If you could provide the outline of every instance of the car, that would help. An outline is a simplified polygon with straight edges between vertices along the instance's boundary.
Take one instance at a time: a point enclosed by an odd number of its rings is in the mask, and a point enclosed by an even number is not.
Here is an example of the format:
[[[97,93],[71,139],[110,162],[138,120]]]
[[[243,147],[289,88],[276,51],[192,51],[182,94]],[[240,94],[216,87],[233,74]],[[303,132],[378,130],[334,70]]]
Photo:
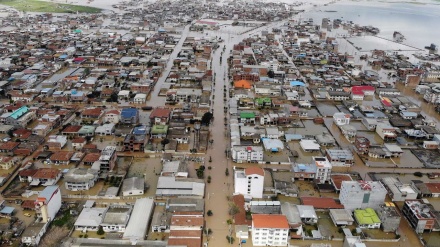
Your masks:
[[[24,213],[24,216],[29,217],[31,217],[31,214],[29,213]]]

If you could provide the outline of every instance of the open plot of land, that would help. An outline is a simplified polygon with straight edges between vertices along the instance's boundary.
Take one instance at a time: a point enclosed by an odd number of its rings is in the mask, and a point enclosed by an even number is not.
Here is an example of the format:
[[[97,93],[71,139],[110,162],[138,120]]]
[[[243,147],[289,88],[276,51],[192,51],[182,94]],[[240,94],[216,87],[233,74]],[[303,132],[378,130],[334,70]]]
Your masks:
[[[440,151],[436,150],[424,150],[418,149],[420,150],[411,150],[414,155],[420,160],[424,163],[425,167],[430,168],[439,168],[440,166]]]
[[[43,1],[33,0],[20,0],[16,1],[12,0],[0,0],[0,4],[6,5],[14,8],[20,11],[37,12],[61,13],[74,13],[78,12],[85,13],[97,13],[101,12],[101,9],[92,7],[75,5],[65,4],[61,4]]]
[[[340,112],[334,105],[323,103],[317,103],[317,105],[316,106],[319,112],[322,116],[327,116],[329,117],[334,115],[334,113]]]

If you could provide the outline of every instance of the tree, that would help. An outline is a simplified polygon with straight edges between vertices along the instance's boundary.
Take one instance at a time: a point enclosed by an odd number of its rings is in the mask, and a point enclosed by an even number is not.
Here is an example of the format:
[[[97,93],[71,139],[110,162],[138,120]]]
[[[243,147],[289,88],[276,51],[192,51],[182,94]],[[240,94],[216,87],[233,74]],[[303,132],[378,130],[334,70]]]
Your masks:
[[[233,244],[235,240],[233,237],[228,235],[227,237],[226,235],[226,239],[227,239],[229,244]]]
[[[270,78],[274,78],[275,74],[274,71],[270,70],[267,72],[267,76]]]
[[[208,210],[207,213],[208,216],[212,216],[213,214],[212,210]]]
[[[417,177],[422,177],[423,175],[423,173],[419,172],[414,172],[414,174],[413,175]]]
[[[167,145],[169,143],[170,143],[169,139],[166,138],[162,140],[161,143],[164,148],[166,144]]]
[[[104,235],[105,232],[104,231],[102,226],[99,226],[97,233],[97,235]]]
[[[229,176],[229,170],[230,169],[226,168],[225,173],[226,176]]]
[[[229,215],[234,216],[241,211],[240,210],[239,208],[235,203],[231,202],[229,203],[229,207],[228,211]]]
[[[209,126],[210,123],[213,117],[213,114],[211,112],[207,112],[202,116],[201,123],[204,125]]]

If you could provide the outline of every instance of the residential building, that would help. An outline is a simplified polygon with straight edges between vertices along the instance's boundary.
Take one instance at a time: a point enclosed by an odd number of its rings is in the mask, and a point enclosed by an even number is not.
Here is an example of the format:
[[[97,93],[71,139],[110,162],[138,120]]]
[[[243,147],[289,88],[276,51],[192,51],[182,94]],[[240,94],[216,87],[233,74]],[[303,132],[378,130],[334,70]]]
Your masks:
[[[400,225],[401,217],[394,203],[389,202],[385,202],[385,204],[381,205],[379,209],[377,210],[377,214],[381,222],[381,227],[384,232],[396,232]]]
[[[32,121],[36,119],[36,114],[34,111],[30,111],[28,107],[26,106],[22,106],[16,110],[11,113],[7,113],[3,114],[1,118],[4,118],[4,124],[11,125],[12,125],[18,128],[20,127],[24,128]]]
[[[388,123],[384,123],[380,122],[381,123],[377,123],[376,130],[376,132],[385,142],[390,141],[394,141],[397,137],[397,133],[396,128],[392,126]]]
[[[12,168],[15,164],[15,161],[13,157],[4,156],[0,156],[0,168],[4,170],[8,170]]]
[[[142,93],[138,93],[138,95],[137,93],[133,99],[133,103],[136,104],[144,104],[146,102],[147,96],[147,95]]]
[[[370,145],[370,140],[369,142],[368,138],[361,136],[356,136],[354,144],[356,151],[360,154],[368,154]]]
[[[175,197],[198,198],[203,198],[205,194],[205,185],[203,179],[193,179],[179,178],[172,176],[160,176],[158,179],[156,194],[157,197]]]
[[[171,110],[166,108],[154,108],[150,115],[150,121],[151,125],[167,125],[169,120],[171,116]]]
[[[380,228],[381,222],[374,209],[370,208],[365,208],[367,209],[355,209],[354,212],[354,217],[357,223],[359,228],[377,229]]]
[[[289,225],[286,216],[282,215],[270,214],[252,214],[252,242],[254,246],[287,246],[289,242]]]
[[[379,182],[375,181],[342,181],[342,184],[339,197],[340,202],[344,205],[345,209],[351,210],[358,209],[364,209],[369,207],[375,209],[377,209],[384,203],[387,192],[383,185]]]
[[[120,115],[120,122],[123,124],[137,124],[139,121],[139,110],[135,108],[123,108]]]
[[[317,169],[315,164],[294,164],[292,165],[292,169],[294,176],[293,180],[294,179],[303,180],[314,180],[317,172]]]
[[[394,177],[386,177],[381,179],[381,181],[387,189],[390,197],[392,201],[399,201],[412,200],[417,199],[419,193],[418,189],[413,185],[415,184],[405,184],[399,181],[399,179]]]
[[[315,178],[318,184],[319,183],[325,183],[330,181],[330,176],[332,168],[332,165],[326,157],[321,157],[313,156],[312,159],[313,162],[316,166],[316,173]]]
[[[70,163],[71,159],[75,153],[70,151],[57,151],[50,156],[49,160],[51,164],[60,165],[67,165]]]
[[[326,149],[326,156],[327,158],[333,166],[352,166],[354,162],[354,158],[352,153],[351,150],[347,149]]]
[[[76,150],[80,150],[86,145],[87,141],[85,138],[81,137],[78,137],[72,140],[72,147]],[[66,136],[61,136],[64,137]]]
[[[96,126],[95,133],[95,134],[100,135],[113,135],[115,131],[115,124],[113,123],[107,123],[109,124],[104,124],[97,127]]]
[[[151,217],[154,211],[155,204],[153,198],[138,198],[135,203],[127,226],[123,235],[123,239],[127,239],[130,240],[131,244],[134,245],[138,242],[144,240],[147,233],[148,226],[148,222],[150,222]]]
[[[115,124],[119,123],[120,119],[120,114],[121,114],[119,110],[108,110],[104,115],[103,122],[106,123],[111,123]]]
[[[116,164],[117,155],[116,154],[116,147],[114,146],[108,146],[103,149],[99,158],[93,165],[92,168],[96,170],[103,171],[112,171],[113,169]]]
[[[42,122],[40,123],[32,129],[32,134],[37,135],[44,137],[51,132],[53,128],[53,124],[49,122],[48,123]]]
[[[47,186],[44,190],[39,193],[37,198],[35,204],[36,215],[42,219],[41,223],[46,223],[50,222],[55,219],[56,214],[57,214],[61,207],[61,192],[58,186],[54,185],[50,185],[52,186]]]
[[[345,209],[330,209],[329,212],[331,218],[335,226],[342,226],[353,225],[354,220],[352,216],[350,211]]]
[[[300,217],[302,222],[306,224],[316,224],[318,221],[318,217],[315,210],[313,206],[309,205],[296,205],[297,209],[298,209],[299,217]]]
[[[108,208],[88,207],[84,207],[83,209],[76,220],[74,224],[75,230],[80,231],[98,231],[99,227],[103,220],[105,214]]]
[[[366,247],[366,244],[362,242],[361,237],[359,236],[352,236],[352,234],[349,234],[349,229],[344,229],[344,234],[345,236],[343,244],[343,247]],[[317,246],[312,246],[315,247],[319,247]]]
[[[60,151],[67,143],[67,138],[66,136],[56,135],[50,135],[48,139],[46,145],[47,145],[47,149],[51,151]]]
[[[403,214],[407,219],[410,224],[414,229],[416,233],[422,233],[426,231],[432,231],[435,227],[436,223],[436,219],[435,212],[430,206],[426,204],[421,200],[406,200],[402,210]]]
[[[64,176],[64,180],[66,189],[68,190],[75,191],[79,191],[88,190],[92,188],[95,184],[95,183],[98,179],[98,173],[99,171],[93,169],[79,168],[73,168],[68,171]]]
[[[60,179],[62,174],[60,170],[55,168],[39,168],[32,176],[32,182],[29,184],[32,186],[40,186],[38,185],[47,186],[52,186],[56,184],[59,180]]]
[[[357,128],[352,125],[341,125],[343,126],[339,126],[342,133],[347,140],[352,143],[354,142],[357,132]]]
[[[231,149],[231,156],[234,162],[239,163],[251,163],[255,162],[258,163],[264,161],[263,156],[264,152],[263,147],[259,146],[233,146]]]
[[[350,122],[351,116],[348,114],[347,114],[340,112],[336,112],[338,113],[334,113],[333,118],[334,123],[339,126],[346,125],[348,125]]]
[[[264,176],[264,170],[261,168],[253,166],[255,167],[249,167],[243,170],[236,170],[234,173],[234,186],[236,194],[242,194],[248,197],[253,198],[263,198]]]

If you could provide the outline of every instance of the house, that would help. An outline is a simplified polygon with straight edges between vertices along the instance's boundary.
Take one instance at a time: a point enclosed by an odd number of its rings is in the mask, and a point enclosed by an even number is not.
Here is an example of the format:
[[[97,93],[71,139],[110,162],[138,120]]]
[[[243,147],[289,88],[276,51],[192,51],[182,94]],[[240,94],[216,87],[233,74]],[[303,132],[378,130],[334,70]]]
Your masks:
[[[195,179],[177,178],[173,176],[160,176],[158,180],[156,192],[156,197],[176,197],[199,198],[203,198],[205,191],[205,185],[203,180],[199,179]]]
[[[327,91],[326,94],[326,98],[330,100],[339,101],[349,100],[351,96],[351,94],[350,92],[338,91]]]
[[[52,164],[61,165],[68,165],[70,162],[70,160],[74,154],[74,152],[68,151],[56,151],[58,152],[53,153],[49,159]]]
[[[396,232],[400,225],[401,217],[401,216],[395,204],[390,202],[385,202],[385,204],[381,205],[379,209],[377,210],[377,214],[381,222],[381,227],[384,232]]]
[[[312,160],[316,167],[316,171],[315,180],[317,183],[325,183],[329,181],[330,181],[330,176],[332,168],[332,165],[326,157],[320,157],[314,156],[313,155]]]
[[[263,147],[259,146],[236,146],[238,145],[231,147],[231,156],[234,162],[238,163],[242,163],[246,162],[248,163],[252,163],[256,162],[257,163],[263,161],[263,153],[264,155]]]
[[[429,140],[433,139],[433,137],[437,134],[439,134],[439,131],[435,128],[430,126],[424,125],[420,127],[422,128],[420,129],[425,136],[425,138]]]
[[[248,197],[253,198],[263,198],[264,176],[264,169],[257,167],[249,167],[243,170],[236,170],[234,173],[234,190],[236,194],[242,194]]]
[[[32,134],[37,135],[44,137],[51,132],[53,128],[53,124],[51,123],[46,123],[42,122],[40,123],[32,129]]]
[[[10,113],[5,113],[9,115],[4,118],[4,124],[11,125],[12,125],[18,128],[20,127],[24,128],[31,122],[36,119],[36,114],[34,111],[30,111],[30,110],[27,106],[23,106]],[[4,116],[3,114],[2,117]]]
[[[10,169],[15,165],[15,161],[13,157],[1,156],[0,157],[0,168],[4,170],[8,170]]]
[[[333,117],[333,121],[334,121],[336,125],[340,126],[344,125],[348,125],[350,122],[351,115],[340,112],[336,112],[338,113],[334,113]]]
[[[92,108],[84,109],[81,113],[81,119],[90,121],[94,121],[99,119],[103,115],[104,111],[102,108],[98,107],[94,108]]]
[[[436,219],[435,212],[430,206],[426,204],[421,200],[406,200],[403,207],[402,211],[404,216],[406,217],[412,228],[414,228],[415,232],[420,234],[426,231],[431,231],[435,228],[436,224]]]
[[[133,103],[136,104],[144,104],[146,102],[147,96],[147,95],[142,93],[138,93],[138,95],[137,93],[133,99]]]
[[[133,209],[131,205],[125,205],[113,204],[115,205],[110,205],[107,210],[100,225],[103,228],[104,232],[125,232],[126,227],[128,223],[132,209]]]
[[[83,125],[77,133],[78,136],[93,136],[95,135],[95,131],[96,127],[93,125]]]
[[[314,180],[315,178],[317,169],[315,164],[294,164],[292,165],[293,179],[304,180]]]
[[[31,246],[38,246],[49,225],[48,223],[36,222],[36,221],[27,226],[23,233],[21,237],[21,242],[26,245]]]
[[[289,242],[289,225],[287,219],[285,215],[267,214],[252,214],[252,244],[255,246],[287,246]]]
[[[351,89],[351,98],[354,100],[363,100],[364,98],[364,96],[374,96],[375,90],[376,89],[372,86],[363,85],[361,86],[353,86]]]
[[[37,198],[35,202],[36,215],[41,218],[43,223],[48,223],[55,219],[55,215],[56,216],[61,207],[61,191],[57,185],[48,186],[39,193]]]
[[[75,230],[80,231],[85,231],[83,230],[92,231],[98,231],[99,227],[103,220],[103,218],[108,208],[88,207],[84,207],[83,209],[76,220],[74,224]]]
[[[242,112],[244,111],[240,112],[239,119],[240,123],[244,123],[255,124],[256,118],[255,113],[253,112]]]
[[[48,150],[53,151],[60,151],[67,143],[67,136],[56,135],[53,135],[49,136],[47,141],[46,144]]]
[[[432,150],[435,149],[439,149],[439,142],[435,141],[423,141],[423,148],[426,149]]]
[[[82,137],[78,137],[76,138],[71,141],[72,143],[72,147],[76,150],[81,150],[87,142],[88,141],[84,138]],[[66,137],[64,136],[63,136],[61,137]]]
[[[388,123],[378,123],[376,127],[376,133],[386,142],[390,141],[394,141],[397,137],[397,133],[396,128],[392,126]]]
[[[123,108],[120,114],[120,123],[125,124],[137,124],[139,121],[139,110],[135,108]]]
[[[399,113],[402,118],[405,119],[416,119],[418,116],[419,115],[415,112],[407,111],[400,111],[400,113]]]
[[[118,110],[108,110],[104,115],[103,122],[105,123],[109,123],[118,124],[120,120],[120,116],[121,112]]]
[[[62,131],[62,135],[67,136],[75,136],[79,134],[77,133],[81,130],[82,126],[78,125],[73,125],[65,127]]]
[[[43,186],[51,186],[56,184],[60,179],[62,175],[61,171],[59,169],[51,168],[39,168],[32,176],[32,182],[29,184],[32,186],[39,186],[40,184]]]
[[[300,142],[300,145],[303,151],[306,152],[316,152],[321,150],[321,148],[317,141],[315,140],[302,139]]]
[[[73,168],[68,171],[64,176],[65,187],[67,190],[76,191],[90,190],[95,184],[98,178],[98,171],[93,169],[79,168]]]
[[[234,84],[234,89],[245,89],[250,90],[252,87],[252,82],[247,80],[238,80],[240,81],[235,81]]]
[[[352,125],[348,125],[350,124],[346,125],[339,126],[342,133],[346,138],[349,142],[353,143],[357,133],[357,128]]]
[[[122,187],[122,194],[123,196],[138,195],[142,195],[144,194],[145,186],[145,182],[144,178],[134,177],[130,178],[124,179]]]
[[[15,142],[9,141],[5,143],[2,143],[0,146],[0,152],[5,154],[8,155],[12,156],[14,151],[15,151],[20,144],[20,142]]]
[[[352,153],[351,150],[347,149],[326,149],[326,156],[327,158],[333,166],[352,166],[354,162],[354,158]]]
[[[96,170],[103,171],[112,171],[116,163],[117,156],[116,151],[116,147],[114,146],[108,146],[103,149],[99,158],[97,161],[93,163],[92,168],[96,168]]]
[[[329,211],[330,217],[332,220],[335,226],[342,226],[353,225],[354,220],[352,216],[350,211],[345,209],[330,209]]]
[[[381,183],[376,181],[343,181],[342,184],[339,197],[340,202],[344,205],[345,209],[349,210],[370,208],[377,209],[384,203],[387,191]]]
[[[318,221],[318,217],[313,206],[307,205],[296,205],[296,206],[298,210],[299,216],[304,224],[316,224]]]
[[[167,125],[171,115],[171,110],[167,108],[154,108],[150,115],[150,123],[153,125]]]
[[[95,128],[95,134],[100,135],[110,135],[114,134],[115,130],[115,124],[113,123],[109,123],[101,125]]]
[[[354,212],[354,217],[357,223],[359,228],[378,229],[381,225],[381,221],[374,210],[375,209],[369,208],[365,208],[367,209],[355,209]]]
[[[20,170],[19,173],[18,172],[20,182],[26,182],[30,183],[32,182],[32,178],[34,174],[39,170],[37,169],[22,169],[24,170]]]
[[[330,146],[335,146],[336,142],[335,138],[330,134],[326,132],[325,132],[322,134],[315,135],[315,139],[319,145],[327,147]]]
[[[384,146],[384,148],[385,152],[389,153],[391,157],[401,157],[403,154],[403,150],[396,144],[389,144],[385,143]]]
[[[394,177],[385,177],[381,179],[381,181],[388,191],[388,193],[392,201],[399,201],[412,200],[417,199],[419,192],[417,188],[416,188],[414,184],[405,184],[399,181],[399,179]]]
[[[356,151],[360,154],[368,154],[370,145],[370,141],[365,137],[361,136],[357,136],[356,135],[354,144]]]

